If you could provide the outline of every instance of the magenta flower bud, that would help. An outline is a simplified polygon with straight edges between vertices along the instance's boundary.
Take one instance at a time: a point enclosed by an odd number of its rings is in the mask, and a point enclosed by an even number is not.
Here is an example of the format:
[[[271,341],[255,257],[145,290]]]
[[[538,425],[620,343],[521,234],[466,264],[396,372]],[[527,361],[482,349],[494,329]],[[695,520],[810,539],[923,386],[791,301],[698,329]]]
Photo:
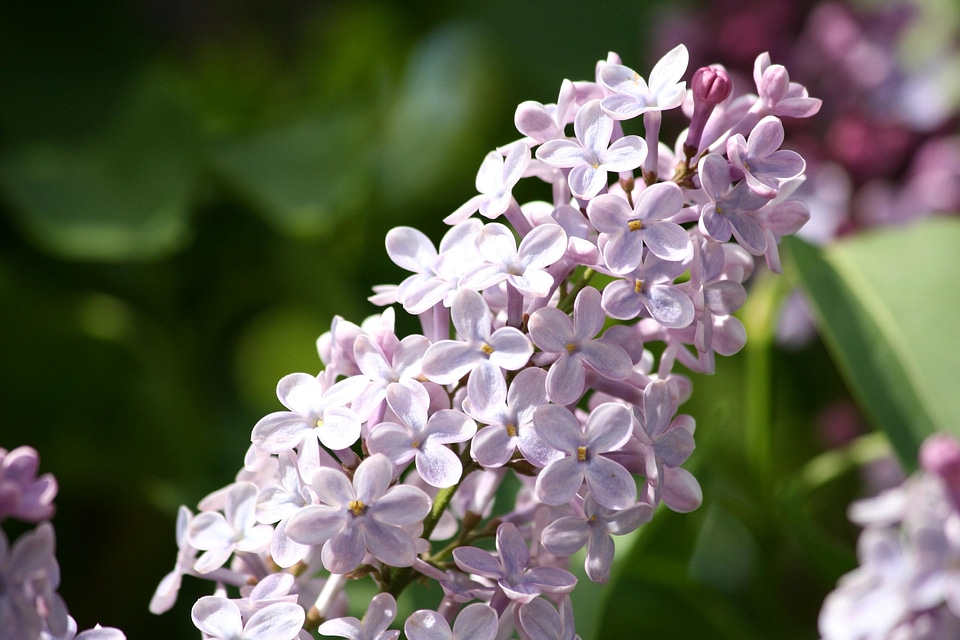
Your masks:
[[[919,457],[920,464],[923,469],[941,478],[950,497],[955,505],[960,506],[960,443],[951,435],[944,433],[937,433],[927,438],[921,446]]]
[[[733,86],[732,80],[726,70],[719,66],[700,67],[694,74],[691,82],[691,86],[694,100],[694,107],[688,132],[684,145],[684,152],[689,160],[698,153],[705,125],[714,108],[730,96]]]
[[[691,86],[695,102],[706,103],[716,105],[728,98],[732,91],[732,80],[726,70],[717,66],[706,66],[698,69],[694,74],[691,82]]]

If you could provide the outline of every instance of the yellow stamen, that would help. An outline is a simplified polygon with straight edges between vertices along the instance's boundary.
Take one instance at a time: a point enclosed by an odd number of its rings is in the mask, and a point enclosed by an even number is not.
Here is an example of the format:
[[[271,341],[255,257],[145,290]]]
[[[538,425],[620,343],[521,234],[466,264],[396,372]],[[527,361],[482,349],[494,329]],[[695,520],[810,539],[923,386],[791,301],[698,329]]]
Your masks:
[[[636,294],[640,294],[643,290],[644,282],[642,279],[636,279],[635,282],[635,292]]]
[[[484,343],[481,348],[481,350],[484,354],[488,356],[492,354],[494,352],[494,348],[488,344]]]
[[[643,225],[642,221],[638,220],[629,220],[628,223],[628,227],[630,231],[636,231],[642,229]]]
[[[578,461],[583,462],[587,460],[587,446],[579,446],[577,449],[577,457]]]
[[[570,353],[572,354],[576,349],[576,345],[573,343],[569,343],[565,345],[566,350]]]
[[[353,500],[348,503],[348,509],[352,512],[354,516],[360,516],[366,510],[366,505],[360,500]]]
[[[324,423],[323,422],[322,418],[318,418],[315,424],[317,428],[322,428]]]
[[[507,423],[505,426],[506,431],[509,437],[514,437],[517,435],[517,431],[515,425]]]

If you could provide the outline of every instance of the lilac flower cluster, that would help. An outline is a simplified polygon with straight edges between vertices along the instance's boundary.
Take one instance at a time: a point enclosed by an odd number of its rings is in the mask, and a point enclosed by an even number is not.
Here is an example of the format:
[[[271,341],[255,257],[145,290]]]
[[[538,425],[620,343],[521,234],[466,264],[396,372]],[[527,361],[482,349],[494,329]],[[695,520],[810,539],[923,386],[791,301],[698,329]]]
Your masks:
[[[36,450],[26,445],[9,451],[0,447],[0,522],[10,517],[29,523],[39,523],[37,527],[20,535],[11,545],[5,533],[0,529],[0,640],[125,640],[124,634],[117,629],[97,627],[77,634],[77,624],[69,614],[65,603],[57,591],[60,581],[60,570],[55,555],[55,533],[49,521],[55,510],[53,502],[58,490],[56,479],[49,473],[38,476],[39,456]]]
[[[217,593],[194,604],[193,620],[208,638],[310,638],[305,628],[352,640],[398,638],[396,597],[416,578],[437,581],[444,595],[435,610],[417,610],[401,624],[408,639],[577,638],[569,595],[578,581],[567,569],[570,556],[586,546],[585,572],[592,581],[607,581],[614,555],[613,536],[628,534],[650,520],[658,504],[683,513],[698,508],[703,496],[697,480],[681,466],[694,450],[694,419],[677,412],[692,386],[673,366],[712,373],[715,354],[734,354],[747,338],[734,313],[744,302],[755,255],[779,272],[778,240],[805,224],[809,210],[790,196],[803,179],[805,163],[799,155],[783,148],[782,117],[810,117],[821,104],[765,54],[755,61],[756,94],[735,95],[728,74],[719,66],[699,69],[686,86],[688,51],[681,45],[668,52],[645,79],[612,54],[597,64],[594,81],[562,83],[557,104],[521,103],[514,118],[521,137],[485,156],[476,179],[477,194],[444,219],[451,227],[436,246],[416,228],[398,227],[386,233],[386,250],[395,264],[412,273],[398,285],[377,286],[372,302],[389,307],[358,326],[338,316],[316,345],[324,367],[320,374],[294,373],[280,380],[276,392],[284,409],[263,417],[253,428],[248,456],[235,482],[203,499],[196,514],[182,507],[177,526],[178,562],[158,588],[150,607],[156,614],[171,608],[184,574],[213,580]],[[379,588],[363,620],[347,616],[347,582],[370,576]],[[662,111],[680,109],[691,121],[673,147],[659,142]],[[551,200],[519,203],[512,190],[525,177],[544,183]],[[419,318],[423,334],[399,337],[393,304]],[[515,475],[520,486],[513,504],[493,504],[506,474]],[[624,132],[634,118],[642,121],[643,137]],[[659,361],[647,346],[659,341]],[[492,539],[494,552],[477,545]]]
[[[960,443],[953,436],[941,433],[929,437],[920,448],[921,469],[899,486],[851,505],[848,516],[864,528],[858,542],[859,567],[841,578],[836,589],[825,599],[818,623],[824,640],[868,638],[920,638],[932,640],[960,637]]]

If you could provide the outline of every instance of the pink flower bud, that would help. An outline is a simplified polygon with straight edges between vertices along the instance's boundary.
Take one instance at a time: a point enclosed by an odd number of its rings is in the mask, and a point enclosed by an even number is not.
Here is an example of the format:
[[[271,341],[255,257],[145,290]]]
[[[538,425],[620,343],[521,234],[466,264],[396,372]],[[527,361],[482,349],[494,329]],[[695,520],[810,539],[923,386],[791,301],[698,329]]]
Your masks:
[[[956,505],[960,505],[960,443],[951,435],[944,433],[937,433],[927,438],[921,446],[919,457],[920,464],[923,469],[941,478],[950,497]]]
[[[700,67],[694,74],[691,82],[691,86],[695,100],[714,104],[718,104],[728,98],[732,91],[732,81],[728,73],[723,68],[716,66]]]

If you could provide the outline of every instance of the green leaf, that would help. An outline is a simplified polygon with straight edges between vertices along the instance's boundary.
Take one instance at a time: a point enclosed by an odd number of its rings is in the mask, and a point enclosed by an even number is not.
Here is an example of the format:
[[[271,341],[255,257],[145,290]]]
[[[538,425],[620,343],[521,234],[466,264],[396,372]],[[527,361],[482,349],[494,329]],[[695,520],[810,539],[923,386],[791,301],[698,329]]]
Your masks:
[[[960,435],[960,393],[956,392],[960,381],[960,324],[955,320],[960,307],[960,287],[955,279],[960,271],[960,219],[935,217],[906,228],[900,227],[865,233],[820,250],[798,239],[786,240],[798,273],[814,309],[821,334],[866,414],[886,433],[906,469],[915,468],[919,445],[926,436],[941,429]]]
[[[0,156],[0,187],[9,199],[25,234],[46,250],[63,257],[115,261],[140,261],[160,258],[179,248],[188,238],[189,207],[197,171],[198,134],[187,114],[168,98],[157,76],[148,75],[131,91],[115,120],[100,134],[71,145],[34,142],[15,147]]]

